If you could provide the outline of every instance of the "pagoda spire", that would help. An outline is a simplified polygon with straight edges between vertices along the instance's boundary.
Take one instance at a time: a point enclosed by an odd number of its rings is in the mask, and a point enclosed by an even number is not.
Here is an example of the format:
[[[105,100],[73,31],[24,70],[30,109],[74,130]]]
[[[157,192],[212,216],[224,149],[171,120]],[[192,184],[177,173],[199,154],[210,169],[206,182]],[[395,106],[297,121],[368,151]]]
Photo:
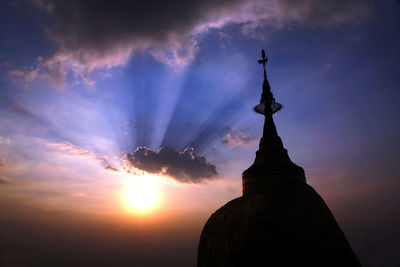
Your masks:
[[[266,63],[268,62],[268,58],[266,57],[264,48],[261,53],[262,57],[258,62],[258,63],[263,65],[264,77],[260,102],[261,103],[254,107],[254,111],[261,114],[265,116],[265,120],[264,124],[263,135],[260,142],[260,151],[266,147],[273,146],[283,147],[282,141],[279,137],[273,120],[272,115],[281,109],[282,105],[276,102],[271,90],[269,82],[267,78],[266,67]]]
[[[265,117],[263,136],[253,164],[242,173],[243,183],[243,195],[230,201],[213,213],[203,228],[198,248],[198,267],[220,266],[225,267],[270,266],[280,266],[335,267],[339,266],[360,267],[358,259],[329,209],[321,197],[306,181],[303,168],[298,166],[291,161],[276,130],[272,115],[283,106],[275,102],[268,82],[265,67],[267,59],[262,51],[262,59],[258,62],[264,66],[264,74],[263,91],[260,103],[253,109]]]
[[[266,71],[266,64],[268,60],[263,49],[262,51],[262,58],[257,62],[263,65],[264,73],[264,77],[261,96],[260,103],[254,107],[254,111],[261,114],[265,117],[263,131],[263,135],[261,139],[254,163],[246,170],[242,173],[243,183],[243,196],[257,192],[263,191],[268,187],[273,184],[305,182],[304,170],[292,162],[289,157],[287,151],[283,146],[281,139],[278,134],[272,115],[281,109],[282,105],[276,102],[271,90]]]

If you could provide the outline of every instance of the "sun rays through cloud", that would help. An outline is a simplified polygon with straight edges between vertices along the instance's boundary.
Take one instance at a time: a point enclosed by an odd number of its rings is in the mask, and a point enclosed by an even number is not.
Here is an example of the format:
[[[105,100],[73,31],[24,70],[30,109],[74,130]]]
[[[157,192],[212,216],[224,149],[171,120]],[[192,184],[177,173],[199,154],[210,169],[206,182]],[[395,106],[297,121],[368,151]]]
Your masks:
[[[253,163],[263,129],[264,118],[253,112],[253,106],[259,103],[262,89],[263,69],[257,62],[263,48],[268,58],[266,70],[274,97],[285,106],[274,118],[278,133],[292,160],[306,170],[307,181],[324,197],[366,263],[372,266],[385,266],[385,259],[399,259],[393,244],[398,244],[397,227],[400,223],[396,204],[400,201],[397,193],[400,125],[397,121],[400,77],[395,71],[400,69],[398,28],[400,7],[397,1],[343,0],[234,0],[142,1],[19,0],[0,2],[0,225],[0,259],[8,266],[34,265],[49,260],[49,266],[56,266],[61,256],[69,267],[82,255],[83,266],[194,266],[200,229],[211,213],[228,201],[242,195],[241,173]],[[107,258],[121,263],[102,261]]]

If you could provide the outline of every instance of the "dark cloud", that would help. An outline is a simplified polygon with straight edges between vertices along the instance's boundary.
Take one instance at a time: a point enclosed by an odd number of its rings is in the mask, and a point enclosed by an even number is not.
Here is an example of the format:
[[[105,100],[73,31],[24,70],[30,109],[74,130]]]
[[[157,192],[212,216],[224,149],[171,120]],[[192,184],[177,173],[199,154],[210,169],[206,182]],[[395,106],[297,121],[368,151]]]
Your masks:
[[[196,43],[194,34],[208,30],[209,26],[202,23],[218,22],[219,14],[236,6],[241,0],[224,0],[220,1],[206,0],[178,1],[100,1],[88,0],[84,1],[74,0],[43,0],[32,2],[37,9],[48,15],[52,20],[53,24],[45,30],[48,38],[58,44],[57,50],[48,57],[39,59],[40,72],[59,84],[63,83],[68,71],[72,71],[77,78],[82,78],[85,82],[92,83],[87,74],[98,68],[109,68],[125,64],[133,52],[148,50],[157,60],[168,64],[183,65],[194,56]],[[31,78],[33,72],[29,72]]]
[[[59,84],[63,84],[67,73],[71,72],[76,79],[80,79],[89,84],[95,83],[89,76],[92,71],[101,68],[109,68],[125,64],[133,52],[146,51],[152,54],[158,61],[177,66],[183,66],[194,57],[198,41],[211,28],[222,28],[227,25],[236,24],[241,25],[243,34],[254,35],[255,29],[265,26],[283,27],[294,23],[302,25],[313,26],[348,23],[362,19],[370,13],[371,7],[366,1],[360,0],[307,0],[303,1],[289,0],[218,0],[163,1],[155,0],[142,1],[48,0],[27,1],[40,11],[40,16],[50,18],[51,22],[45,30],[47,37],[58,45],[55,51],[50,55],[38,58],[38,68],[26,70],[14,70],[9,73],[16,75],[24,75],[27,83],[38,77],[48,77]]]
[[[193,148],[187,148],[180,152],[168,147],[161,147],[158,152],[146,147],[139,147],[131,154],[127,154],[126,159],[130,165],[138,169],[151,173],[162,173],[170,176],[180,182],[199,182],[204,179],[215,177],[217,174],[216,166],[206,160],[205,156],[195,156]]]
[[[276,7],[278,15],[277,17],[281,25],[286,25],[291,23],[295,23],[313,27],[330,25],[334,24],[339,25],[347,23],[357,23],[363,20],[370,15],[373,9],[371,1],[365,0],[307,0],[300,1],[296,0],[275,0]]]
[[[114,172],[120,172],[120,170],[119,169],[114,167],[110,165],[109,165],[105,167],[106,170]]]

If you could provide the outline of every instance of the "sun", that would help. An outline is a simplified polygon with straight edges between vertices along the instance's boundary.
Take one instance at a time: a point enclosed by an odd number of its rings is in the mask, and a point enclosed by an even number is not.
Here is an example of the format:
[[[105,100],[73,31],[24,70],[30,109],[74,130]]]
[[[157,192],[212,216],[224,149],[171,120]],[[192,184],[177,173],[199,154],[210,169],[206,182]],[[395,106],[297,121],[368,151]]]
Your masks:
[[[160,199],[160,193],[157,186],[155,178],[149,175],[142,176],[134,176],[130,177],[129,181],[126,187],[124,197],[129,209],[141,213],[145,213],[151,211],[156,205]]]

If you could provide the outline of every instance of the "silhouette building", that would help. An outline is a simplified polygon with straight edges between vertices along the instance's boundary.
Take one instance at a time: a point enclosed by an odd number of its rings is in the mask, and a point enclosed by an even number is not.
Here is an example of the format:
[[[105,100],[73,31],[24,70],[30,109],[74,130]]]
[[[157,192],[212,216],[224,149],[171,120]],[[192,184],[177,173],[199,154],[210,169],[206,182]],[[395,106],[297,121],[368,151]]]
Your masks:
[[[313,188],[306,183],[304,170],[292,162],[277,133],[272,114],[279,110],[283,106],[276,102],[271,92],[265,69],[267,60],[263,49],[262,58],[259,63],[264,65],[264,75],[263,90],[260,103],[253,109],[265,116],[263,133],[254,162],[242,175],[243,195],[229,202],[212,214],[203,229],[198,247],[198,256],[197,261],[198,267],[255,266],[317,266],[321,267],[336,266],[360,266],[359,262],[333,215],[323,200]]]

